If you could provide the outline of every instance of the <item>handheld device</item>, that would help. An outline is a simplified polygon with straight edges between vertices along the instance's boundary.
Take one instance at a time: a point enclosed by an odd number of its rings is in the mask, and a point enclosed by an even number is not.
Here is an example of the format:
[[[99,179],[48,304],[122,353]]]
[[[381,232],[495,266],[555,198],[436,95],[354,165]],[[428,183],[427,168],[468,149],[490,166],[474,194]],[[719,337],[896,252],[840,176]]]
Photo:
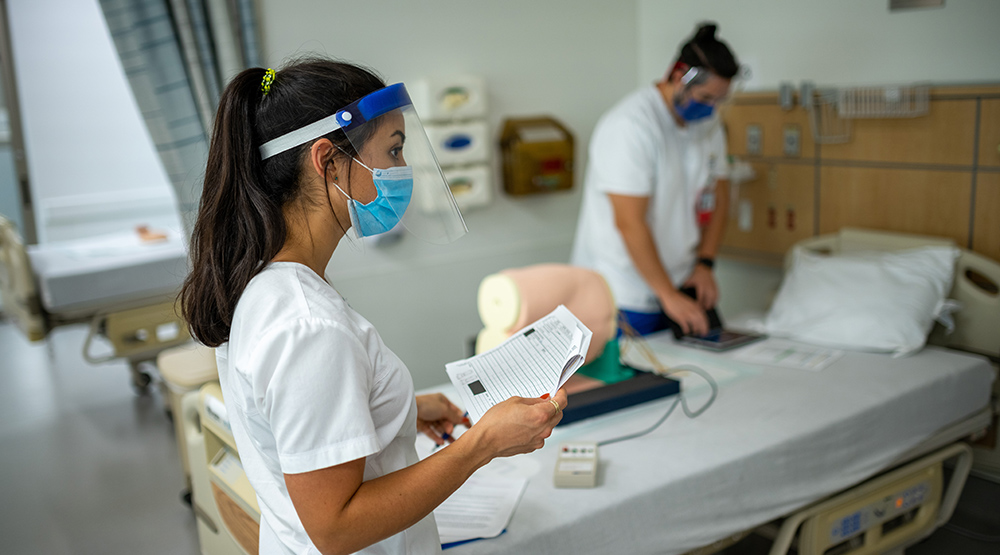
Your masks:
[[[766,338],[766,335],[731,331],[725,329],[717,308],[713,307],[706,310],[710,330],[706,335],[700,336],[684,334],[681,325],[667,316],[668,324],[676,339],[684,344],[699,348],[720,352],[748,344]],[[693,299],[697,299],[696,290],[692,287],[685,287],[679,291]]]

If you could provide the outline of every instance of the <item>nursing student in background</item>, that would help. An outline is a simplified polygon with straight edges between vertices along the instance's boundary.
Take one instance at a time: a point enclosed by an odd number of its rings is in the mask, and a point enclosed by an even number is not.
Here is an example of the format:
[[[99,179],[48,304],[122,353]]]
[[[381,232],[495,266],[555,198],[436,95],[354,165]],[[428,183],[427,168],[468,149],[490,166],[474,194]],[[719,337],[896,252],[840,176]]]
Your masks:
[[[723,234],[728,206],[728,166],[724,131],[715,108],[726,98],[740,67],[727,45],[716,38],[716,25],[704,23],[680,49],[679,57],[660,82],[644,87],[623,99],[599,120],[590,143],[584,194],[572,256],[572,264],[594,269],[606,277],[624,319],[642,335],[667,328],[669,315],[685,332],[700,335],[709,332],[705,310],[716,305],[719,294],[712,267]],[[686,287],[694,288],[695,299],[678,291]]]
[[[402,83],[389,86],[365,68],[323,59],[309,59],[279,70],[249,69],[234,77],[222,94],[214,126],[199,213],[191,241],[192,268],[180,296],[193,336],[216,349],[220,380],[240,458],[260,505],[260,554],[371,553],[376,554],[423,554],[441,551],[432,510],[490,459],[538,450],[558,422],[567,400],[564,391],[549,399],[512,398],[493,407],[455,442],[418,463],[413,443],[419,428],[440,443],[463,421],[463,413],[442,395],[415,396],[409,372],[366,319],[352,309],[323,275],[333,252],[348,231],[361,238],[380,234],[400,224],[417,237],[447,243],[467,230]],[[411,198],[420,195],[422,206],[409,208]]]

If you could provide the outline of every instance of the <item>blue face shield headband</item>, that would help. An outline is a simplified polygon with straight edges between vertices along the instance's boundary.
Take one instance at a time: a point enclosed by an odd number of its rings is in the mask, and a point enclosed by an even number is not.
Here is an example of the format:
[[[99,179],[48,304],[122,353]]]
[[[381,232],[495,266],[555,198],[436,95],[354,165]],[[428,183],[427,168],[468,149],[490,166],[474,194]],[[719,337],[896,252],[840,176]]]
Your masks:
[[[400,224],[412,234],[433,243],[449,243],[467,232],[464,221],[404,85],[399,83],[375,91],[322,119],[269,141],[260,146],[261,159],[265,160],[339,130],[345,134],[356,154],[353,159],[370,171],[376,190],[376,199],[366,204],[356,201],[337,186],[338,190],[347,198],[352,227],[358,236],[366,237],[385,232]]]

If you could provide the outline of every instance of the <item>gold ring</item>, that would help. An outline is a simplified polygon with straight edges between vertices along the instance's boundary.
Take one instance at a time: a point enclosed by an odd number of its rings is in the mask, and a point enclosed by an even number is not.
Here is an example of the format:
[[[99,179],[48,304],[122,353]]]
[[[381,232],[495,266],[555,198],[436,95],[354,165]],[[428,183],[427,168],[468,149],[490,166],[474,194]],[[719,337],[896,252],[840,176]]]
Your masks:
[[[561,411],[561,409],[557,401],[553,399],[550,398],[549,401],[555,408],[557,413]]]

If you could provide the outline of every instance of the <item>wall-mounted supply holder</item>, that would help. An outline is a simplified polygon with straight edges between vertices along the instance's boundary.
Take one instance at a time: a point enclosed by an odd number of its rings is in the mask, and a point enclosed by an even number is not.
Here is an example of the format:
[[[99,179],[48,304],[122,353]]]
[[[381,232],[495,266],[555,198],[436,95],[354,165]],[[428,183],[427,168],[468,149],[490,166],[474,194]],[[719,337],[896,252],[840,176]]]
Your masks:
[[[481,164],[489,161],[489,150],[490,144],[488,126],[484,120],[472,120],[474,121],[441,124],[431,123],[425,125],[425,129],[440,164],[444,167],[468,164]]]
[[[461,209],[488,204],[492,197],[492,169],[488,163],[446,168],[444,171],[446,179],[453,194]]]
[[[415,81],[411,91],[411,99],[417,112],[424,121],[439,121],[481,119],[488,116],[488,106],[485,82],[482,77],[470,75],[457,75],[443,78],[426,78]]]
[[[929,111],[929,86],[925,84],[869,86],[859,87],[815,89],[811,82],[803,82],[800,93],[802,103],[810,113],[810,122],[816,143],[823,144],[847,143],[851,136],[851,120],[866,118],[910,118],[926,115]]]
[[[487,96],[484,78],[465,74],[443,78],[427,78],[416,81],[412,87],[411,98],[423,121],[428,137],[460,209],[467,210],[489,204],[493,196],[493,175],[490,164],[492,146],[491,133],[486,118],[488,114]]]
[[[548,117],[506,119],[501,137],[501,149],[503,161],[503,182],[505,191],[512,195],[520,195],[542,193],[568,189],[573,187],[574,139],[569,130],[554,118]]]

